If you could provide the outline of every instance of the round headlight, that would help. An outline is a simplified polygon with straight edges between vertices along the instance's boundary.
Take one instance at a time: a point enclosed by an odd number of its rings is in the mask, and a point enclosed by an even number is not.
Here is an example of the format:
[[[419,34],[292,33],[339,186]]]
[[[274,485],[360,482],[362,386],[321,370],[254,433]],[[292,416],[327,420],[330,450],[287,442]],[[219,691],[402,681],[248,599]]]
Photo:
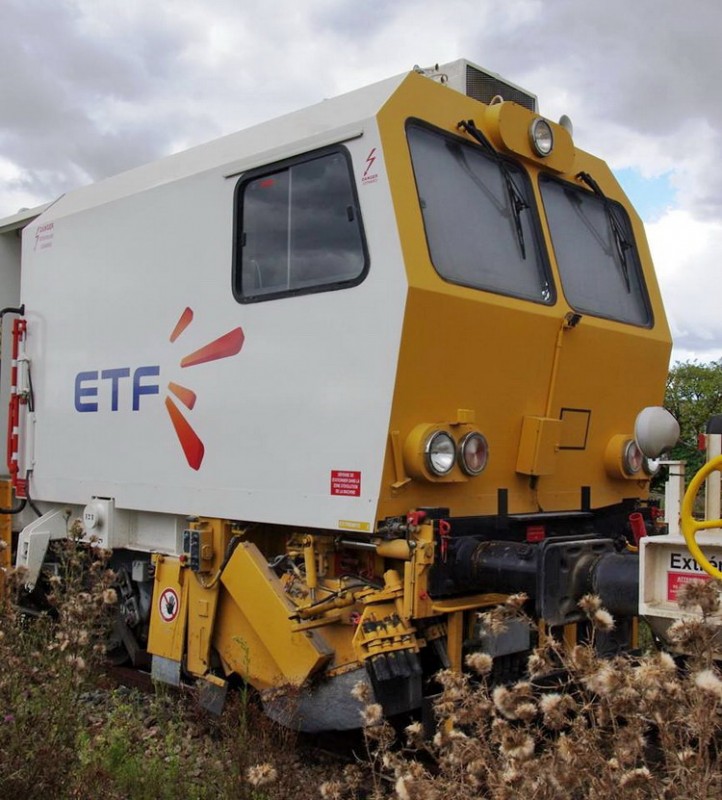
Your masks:
[[[634,475],[638,473],[643,466],[644,455],[634,440],[628,440],[624,446],[622,461],[624,471],[629,475]]]
[[[449,434],[443,431],[437,431],[430,436],[427,440],[425,448],[426,462],[429,469],[433,474],[440,476],[448,474],[454,466],[456,449],[455,442]]]
[[[538,155],[543,157],[549,155],[552,151],[554,143],[552,128],[544,118],[536,118],[532,123],[530,129],[530,138],[532,146]]]
[[[463,472],[470,476],[474,476],[478,475],[485,469],[488,459],[488,445],[487,441],[483,435],[477,432],[467,433],[462,440],[459,446],[459,462]]]

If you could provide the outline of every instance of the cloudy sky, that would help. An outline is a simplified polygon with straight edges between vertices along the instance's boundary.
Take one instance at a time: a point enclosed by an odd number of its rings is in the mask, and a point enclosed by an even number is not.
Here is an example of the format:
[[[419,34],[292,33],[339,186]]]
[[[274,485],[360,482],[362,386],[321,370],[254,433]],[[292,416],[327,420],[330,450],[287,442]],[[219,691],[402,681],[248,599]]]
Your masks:
[[[555,120],[564,112],[574,120],[576,144],[608,160],[645,221],[675,339],[674,359],[712,360],[722,357],[722,278],[718,261],[722,248],[722,94],[718,85],[722,72],[722,4],[709,0],[304,0],[0,0],[0,217],[46,201],[80,185],[420,65],[467,58],[505,76],[538,95],[542,113]]]

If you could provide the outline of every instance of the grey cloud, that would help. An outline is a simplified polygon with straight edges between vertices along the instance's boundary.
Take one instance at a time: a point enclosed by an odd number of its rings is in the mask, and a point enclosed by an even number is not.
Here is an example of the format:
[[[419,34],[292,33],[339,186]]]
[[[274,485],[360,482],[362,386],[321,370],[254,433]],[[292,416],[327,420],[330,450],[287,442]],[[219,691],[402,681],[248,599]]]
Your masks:
[[[678,167],[682,200],[699,219],[717,216],[721,213],[722,175],[711,168],[722,156],[722,106],[717,101],[722,61],[718,35],[722,27],[722,5],[695,0],[681,4],[673,0],[608,0],[604,3],[580,3],[573,0],[558,0],[540,5],[538,14],[508,32],[506,53],[499,51],[500,59],[513,67],[513,52],[523,54],[516,68],[529,76],[529,83],[541,72],[547,82],[560,87],[574,99],[570,111],[589,146],[612,160],[616,154],[607,150],[611,125],[648,140],[650,144],[663,142],[667,158]],[[703,139],[690,137],[690,132],[705,130],[711,134]]]
[[[82,16],[73,4],[66,2],[49,3],[36,0],[5,0],[0,10],[0,69],[7,78],[0,83],[0,155],[18,168],[22,176],[11,181],[10,189],[25,188],[39,200],[50,198],[79,184],[94,180],[163,155],[174,132],[183,122],[183,110],[154,109],[153,99],[177,73],[176,66],[187,42],[188,31],[151,22],[147,26],[130,28],[112,37],[94,38],[86,34]],[[144,108],[127,119],[113,120],[113,104]]]
[[[697,216],[718,216],[722,181],[708,166],[722,158],[722,106],[714,102],[722,59],[715,36],[722,26],[722,5],[692,0],[682,6],[671,0],[609,0],[602,2],[512,0],[502,5],[472,0],[449,0],[445,3],[404,0],[394,3],[314,0],[301,4],[281,0],[248,11],[233,0],[211,0],[206,6],[193,0],[146,6],[126,0],[129,13],[113,13],[110,6],[55,0],[4,0],[0,7],[0,70],[10,78],[0,82],[0,156],[18,166],[27,185],[42,188],[43,176],[52,175],[48,190],[69,189],[80,176],[83,183],[161,156],[174,147],[192,144],[405,69],[465,55],[539,93],[543,112],[554,92],[566,97],[583,145],[612,160],[623,157],[629,135],[663,148],[676,170],[681,199]],[[693,147],[685,134],[696,119],[712,132],[704,147]],[[230,47],[215,57],[211,35],[214,27],[229,35]]]

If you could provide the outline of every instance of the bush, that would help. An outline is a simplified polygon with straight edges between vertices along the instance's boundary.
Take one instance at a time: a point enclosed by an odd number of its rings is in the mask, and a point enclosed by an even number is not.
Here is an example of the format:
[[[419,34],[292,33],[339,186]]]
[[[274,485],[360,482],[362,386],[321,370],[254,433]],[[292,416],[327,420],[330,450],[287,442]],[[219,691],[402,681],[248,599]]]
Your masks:
[[[43,611],[20,610],[29,600],[22,588],[24,576],[20,569],[8,575],[10,594],[0,601],[0,797],[51,800],[166,800],[202,800],[225,797],[241,800],[288,800],[307,798],[321,781],[319,769],[305,765],[294,747],[295,735],[270,723],[245,689],[231,696],[221,719],[203,714],[190,696],[158,684],[150,694],[121,687],[113,690],[105,668],[103,642],[110,629],[117,604],[114,573],[106,568],[110,553],[93,550],[72,539],[57,545],[52,572],[31,598],[43,601]]]
[[[97,644],[110,619],[109,609],[117,599],[110,585],[114,577],[105,567],[107,553],[88,551],[69,541],[56,547],[57,569],[48,582],[47,603],[43,611],[23,611],[16,601],[23,598],[23,573],[19,570],[8,575],[9,595],[0,599],[0,758],[0,797],[61,797],[69,777],[78,766],[76,743],[83,726],[79,708],[81,695],[90,683],[102,657],[102,645]]]
[[[703,612],[673,626],[672,635],[689,655],[680,666],[666,651],[651,651],[640,658],[622,657],[603,659],[596,654],[593,641],[566,651],[558,641],[548,638],[529,660],[530,679],[510,686],[492,686],[487,683],[492,659],[477,653],[466,660],[476,678],[444,670],[438,677],[443,689],[436,706],[438,728],[431,743],[424,740],[419,722],[406,727],[404,748],[395,751],[393,732],[372,704],[365,709],[366,735],[375,776],[373,798],[397,797],[401,800],[469,799],[604,800],[611,798],[717,798],[722,796],[722,679],[712,660],[712,647],[717,627],[708,617],[719,609],[718,586],[698,581],[682,592],[681,605]],[[615,623],[596,598],[587,596],[581,604],[595,630],[607,630]],[[357,796],[352,789],[337,781],[320,792],[328,800]],[[520,597],[515,597],[506,608],[490,614],[488,622],[493,625],[495,616],[519,613]]]

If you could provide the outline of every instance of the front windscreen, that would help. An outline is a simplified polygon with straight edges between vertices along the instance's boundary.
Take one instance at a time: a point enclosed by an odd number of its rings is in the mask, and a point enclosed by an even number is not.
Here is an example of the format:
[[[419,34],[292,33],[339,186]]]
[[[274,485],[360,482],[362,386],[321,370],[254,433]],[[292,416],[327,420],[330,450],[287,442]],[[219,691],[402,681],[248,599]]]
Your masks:
[[[481,147],[413,123],[407,131],[418,192],[432,264],[442,278],[454,283],[545,303],[554,302],[553,292],[540,246],[540,238],[531,189],[526,173],[516,166],[489,153]]]
[[[587,190],[551,178],[543,178],[540,182],[542,196],[564,292],[569,303],[577,311],[641,326],[651,325],[651,314],[628,215],[621,205]]]

